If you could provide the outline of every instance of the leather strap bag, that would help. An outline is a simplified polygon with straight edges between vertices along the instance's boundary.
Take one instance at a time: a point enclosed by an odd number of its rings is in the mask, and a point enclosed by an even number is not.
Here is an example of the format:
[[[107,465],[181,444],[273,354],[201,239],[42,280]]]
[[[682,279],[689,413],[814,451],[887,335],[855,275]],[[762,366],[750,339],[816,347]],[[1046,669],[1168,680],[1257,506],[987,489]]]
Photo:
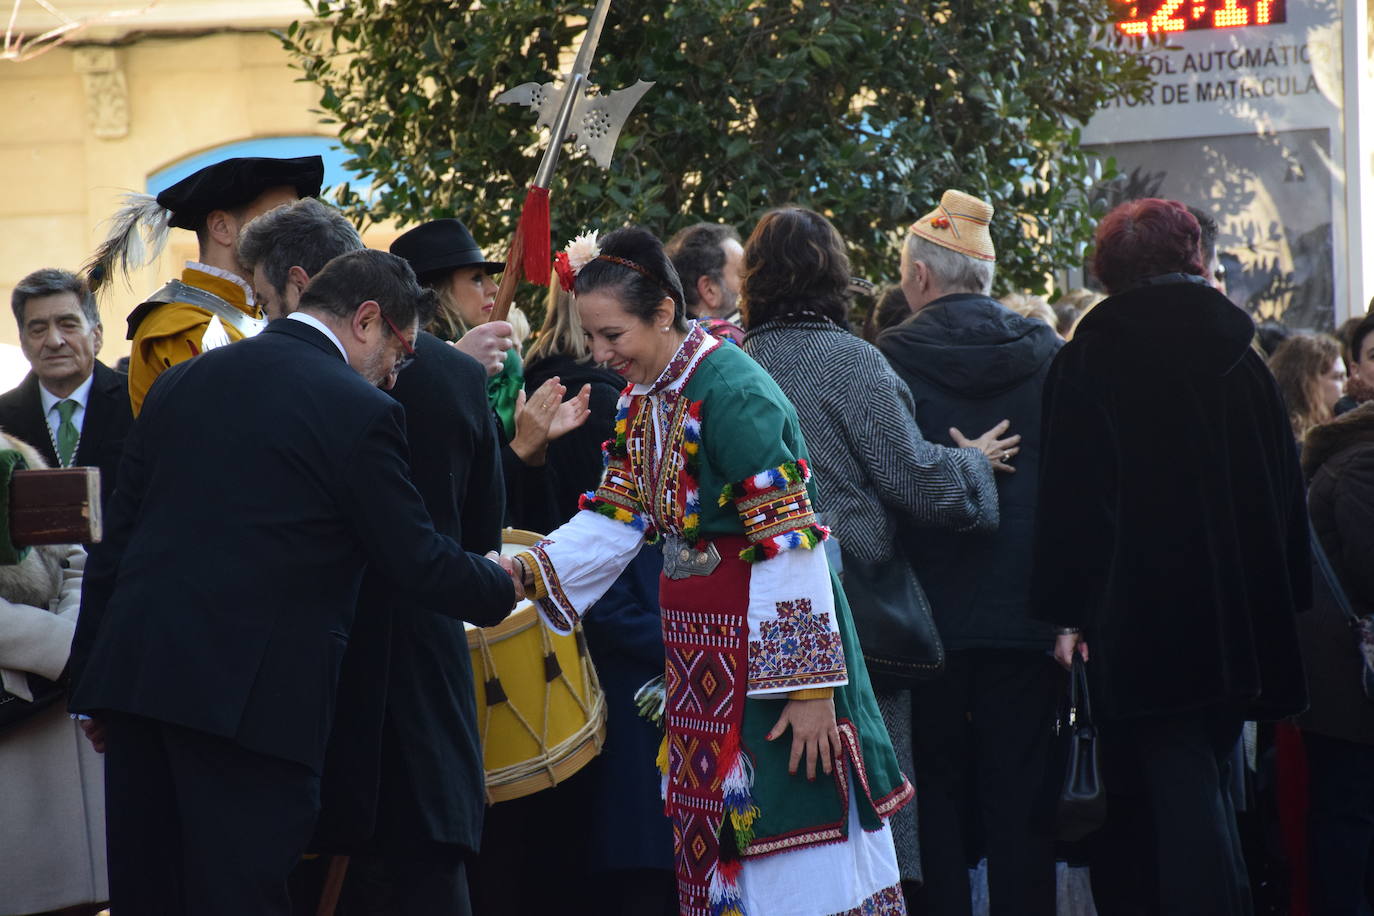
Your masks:
[[[906,560],[899,554],[884,562],[872,563],[860,560],[843,549],[843,585],[871,681],[880,688],[901,689],[938,677],[945,670],[945,653],[927,597]]]
[[[1356,648],[1361,658],[1361,684],[1366,699],[1374,700],[1374,615],[1357,615],[1314,529],[1309,526],[1312,551],[1314,562],[1332,597],[1346,619],[1352,631]]]
[[[1084,660],[1075,650],[1069,678],[1068,704],[1061,731],[1067,733],[1068,743],[1065,774],[1057,805],[1057,838],[1066,841],[1077,841],[1101,827],[1106,817],[1106,797],[1102,782],[1097,733],[1093,720]]]

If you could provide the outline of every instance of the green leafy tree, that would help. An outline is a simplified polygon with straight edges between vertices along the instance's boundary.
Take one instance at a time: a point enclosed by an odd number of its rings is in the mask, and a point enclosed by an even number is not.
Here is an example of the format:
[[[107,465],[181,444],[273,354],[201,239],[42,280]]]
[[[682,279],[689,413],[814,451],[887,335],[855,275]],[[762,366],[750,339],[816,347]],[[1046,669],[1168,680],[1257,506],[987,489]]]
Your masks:
[[[931,209],[945,188],[958,188],[990,199],[999,211],[993,225],[1002,287],[1043,290],[1047,273],[1077,261],[1095,218],[1087,191],[1101,170],[1079,145],[1078,125],[1109,99],[1137,95],[1147,78],[1138,59],[1102,44],[1109,27],[1105,0],[930,0],[924,3],[837,0],[615,0],[591,76],[607,92],[642,78],[656,83],[630,116],[609,172],[601,172],[585,154],[565,154],[553,186],[553,237],[558,243],[585,229],[640,223],[666,235],[697,220],[725,221],[746,232],[766,209],[790,202],[813,207],[830,217],[847,241],[856,270],[876,279],[896,276],[898,242],[910,221]],[[594,3],[558,0],[309,0],[319,23],[294,25],[281,37],[306,77],[321,87],[320,107],[353,157],[350,166],[374,185],[366,199],[342,187],[338,201],[361,224],[389,218],[405,224],[446,216],[459,216],[489,249],[501,250],[511,235],[543,142],[528,108],[493,103],[499,92],[523,82],[552,80],[578,41]]]

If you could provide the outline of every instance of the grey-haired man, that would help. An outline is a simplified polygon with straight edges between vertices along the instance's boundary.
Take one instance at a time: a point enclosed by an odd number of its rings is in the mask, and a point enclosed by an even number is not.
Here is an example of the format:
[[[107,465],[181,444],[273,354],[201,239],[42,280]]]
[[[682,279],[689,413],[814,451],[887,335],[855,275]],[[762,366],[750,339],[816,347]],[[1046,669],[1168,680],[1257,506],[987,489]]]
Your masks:
[[[103,329],[98,309],[84,279],[69,271],[49,268],[35,271],[18,282],[10,300],[19,329],[21,349],[33,369],[17,387],[0,396],[0,428],[34,446],[52,467],[91,466],[100,467],[102,499],[107,501],[114,488],[124,440],[132,421],[126,378],[96,360],[103,341]]]

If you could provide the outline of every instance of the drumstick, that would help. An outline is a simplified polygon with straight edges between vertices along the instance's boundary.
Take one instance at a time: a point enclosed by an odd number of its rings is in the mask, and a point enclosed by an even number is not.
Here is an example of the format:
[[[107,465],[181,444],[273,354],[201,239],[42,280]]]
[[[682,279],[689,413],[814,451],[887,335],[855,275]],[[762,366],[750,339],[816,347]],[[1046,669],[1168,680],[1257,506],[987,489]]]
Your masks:
[[[350,857],[346,855],[331,856],[318,907],[316,911],[316,916],[333,916],[340,898],[343,885],[349,865]]]

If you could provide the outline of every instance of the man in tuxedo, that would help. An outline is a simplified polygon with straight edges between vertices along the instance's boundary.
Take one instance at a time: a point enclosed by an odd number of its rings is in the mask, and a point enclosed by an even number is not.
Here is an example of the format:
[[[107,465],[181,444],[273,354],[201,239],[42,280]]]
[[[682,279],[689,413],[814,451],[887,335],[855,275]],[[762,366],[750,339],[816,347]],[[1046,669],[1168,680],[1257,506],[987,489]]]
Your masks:
[[[112,906],[122,914],[288,914],[287,876],[305,848],[318,814],[320,770],[333,717],[335,692],[365,568],[380,570],[435,609],[490,625],[507,615],[517,595],[515,583],[490,559],[466,553],[450,538],[437,534],[408,475],[404,409],[376,386],[389,386],[414,353],[413,339],[428,301],[404,260],[367,249],[337,257],[316,276],[294,313],[255,337],[170,368],[154,384],[129,438],[104,542],[90,554],[72,660],[72,710],[94,716],[87,730],[105,751]]]
[[[474,685],[461,604],[448,609],[414,593],[379,568],[364,577],[354,632],[374,635],[352,641],[343,660],[336,726],[330,737],[323,770],[321,816],[312,850],[352,855],[342,909],[358,905],[366,912],[456,916],[470,912],[465,862],[477,852],[485,804],[483,759],[476,724]],[[416,339],[417,358],[388,392],[405,410],[411,477],[439,531],[476,553],[500,548],[504,504],[500,446],[486,397],[487,373],[480,362],[424,331]],[[254,279],[255,297],[269,313],[292,314],[319,269],[332,258],[363,245],[344,215],[317,200],[307,199],[275,209],[249,223],[239,239],[239,259]],[[313,912],[312,900],[296,902],[297,912]],[[308,887],[308,877],[300,874],[292,881]]]
[[[84,279],[68,271],[48,268],[33,272],[19,281],[12,294],[12,306],[19,329],[21,349],[33,369],[17,387],[0,396],[0,428],[34,446],[51,467],[94,466],[100,468],[102,502],[107,504],[114,489],[119,461],[132,419],[125,377],[97,361],[104,334],[97,306]]]

